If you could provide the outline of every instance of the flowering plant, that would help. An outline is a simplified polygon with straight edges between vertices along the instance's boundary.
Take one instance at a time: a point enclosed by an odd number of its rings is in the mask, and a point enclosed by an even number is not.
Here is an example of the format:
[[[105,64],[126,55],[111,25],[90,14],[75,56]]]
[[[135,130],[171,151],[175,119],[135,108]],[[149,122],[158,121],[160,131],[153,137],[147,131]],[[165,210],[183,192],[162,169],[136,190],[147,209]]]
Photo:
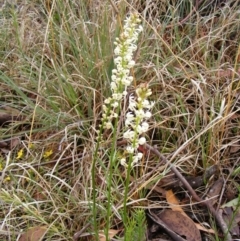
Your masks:
[[[112,96],[108,98],[104,101],[102,118],[101,123],[103,129],[114,129],[112,122],[113,119],[117,119],[119,116],[120,108],[122,99],[127,97],[127,88],[133,83],[133,78],[130,74],[130,69],[135,65],[135,61],[133,59],[133,55],[137,48],[137,42],[139,33],[141,32],[143,28],[140,24],[140,20],[137,14],[131,14],[125,21],[123,31],[119,38],[116,38],[114,52],[115,56],[114,61],[116,68],[112,70],[111,85]],[[141,135],[147,131],[149,126],[146,121],[152,116],[150,111],[154,103],[147,100],[147,99],[152,93],[150,89],[148,89],[148,85],[144,85],[136,88],[136,98],[130,94],[128,111],[126,115],[125,125],[127,129],[122,136],[128,141],[128,145],[126,148],[126,153],[134,155],[132,157],[131,166],[134,166],[142,158],[143,154],[137,150],[139,145],[143,145],[147,140]],[[121,158],[120,163],[125,166],[127,166],[126,160],[127,156]]]
[[[134,52],[137,48],[137,44],[138,36],[143,29],[140,24],[140,20],[138,14],[130,14],[124,22],[123,31],[120,36],[114,43],[115,44],[114,55],[115,53],[114,62],[116,67],[112,70],[111,81],[111,96],[107,98],[104,102],[102,109],[103,110],[100,127],[98,131],[98,135],[97,144],[95,149],[92,167],[93,199],[93,206],[94,226],[96,237],[98,233],[97,222],[96,188],[95,183],[95,165],[98,158],[98,150],[101,142],[103,142],[103,132],[106,130],[112,130],[112,140],[113,140],[110,153],[106,177],[108,194],[107,201],[107,206],[106,237],[108,236],[108,231],[110,227],[110,222],[109,217],[111,216],[112,204],[112,197],[111,186],[114,166],[116,159],[116,148],[117,132],[119,121],[119,113],[121,112],[125,120],[125,124],[123,128],[123,137],[128,143],[124,152],[123,157],[120,158],[120,163],[126,167],[127,173],[125,183],[124,182],[125,187],[123,205],[123,222],[125,227],[128,227],[127,214],[128,187],[130,180],[130,176],[131,168],[137,164],[142,159],[143,155],[142,153],[138,151],[139,145],[143,145],[146,141],[144,134],[149,128],[147,121],[151,116],[151,109],[155,103],[149,101],[148,98],[152,93],[147,84],[141,85],[136,89],[136,94],[131,94],[128,99],[128,105],[127,110],[121,110],[122,106],[125,107],[127,102],[128,90],[134,80],[130,73],[131,68],[135,66],[135,62],[133,59]],[[123,106],[122,104],[123,99],[125,104]]]

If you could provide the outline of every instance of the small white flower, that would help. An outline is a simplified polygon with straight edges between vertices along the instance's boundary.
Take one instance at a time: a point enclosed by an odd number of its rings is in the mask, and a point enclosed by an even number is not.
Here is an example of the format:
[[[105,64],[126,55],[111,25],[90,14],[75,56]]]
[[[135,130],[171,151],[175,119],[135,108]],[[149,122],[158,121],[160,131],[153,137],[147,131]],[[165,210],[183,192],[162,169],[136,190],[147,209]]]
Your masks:
[[[110,105],[114,108],[118,107],[119,103],[118,105],[118,102],[114,102]]]
[[[146,138],[145,137],[141,137],[138,141],[139,146],[140,145],[144,145],[146,142]]]
[[[131,54],[128,53],[125,57],[125,61],[130,62],[132,59],[132,54],[130,53]]]
[[[145,115],[145,113],[143,109],[138,109],[140,110],[135,110],[135,113],[138,118],[143,119]]]
[[[145,118],[147,119],[151,118],[152,114],[150,111],[146,111],[145,114]]]
[[[122,62],[122,58],[123,57],[119,56],[115,58],[114,61],[114,62],[116,65],[121,63]]]
[[[151,89],[148,89],[146,95],[146,97],[149,97],[152,93]]]
[[[129,32],[131,31],[131,28],[130,27],[126,27],[125,30]]]
[[[143,122],[141,125],[143,130],[143,132],[147,132],[149,128],[149,124],[147,122]]]
[[[129,77],[130,78],[132,76],[129,76],[130,72],[130,70],[129,69],[125,69],[122,71],[122,75],[123,73],[124,75]]]
[[[117,86],[115,82],[111,82],[111,85],[110,83],[112,91],[116,91],[117,90]]]
[[[143,30],[143,26],[141,25],[139,25],[137,30],[139,31],[137,32],[142,32]]]
[[[130,153],[134,153],[134,148],[131,146],[127,146],[126,149],[127,152]]]
[[[139,162],[138,156],[133,156],[132,162],[132,166],[133,166]]]
[[[117,55],[119,55],[121,50],[120,51],[120,47],[118,45],[114,50],[114,54]]]
[[[131,84],[131,80],[130,82],[129,78],[126,77],[122,79],[121,82],[122,84],[126,86],[130,86]]]
[[[133,116],[132,112],[128,112],[126,115],[126,118],[130,120],[133,120],[134,118],[134,114]]]
[[[129,99],[129,109],[133,111],[133,109],[134,111],[136,107],[136,103],[133,96],[130,96]]]
[[[148,109],[152,109],[155,104],[155,101],[151,101],[150,104],[150,108]]]
[[[113,99],[117,100],[121,100],[122,98],[122,93],[114,93],[112,96]]]
[[[137,45],[133,44],[132,43],[131,47],[130,47],[132,52],[133,52],[137,50]],[[134,40],[135,40],[135,39],[134,38]]]
[[[132,68],[135,64],[135,61],[131,60],[133,61],[129,61],[128,66],[128,68]]]
[[[111,79],[112,79],[112,81],[116,81],[117,78],[115,74],[112,74]],[[113,82],[113,83],[115,83]],[[112,83],[111,84],[112,84]]]
[[[113,113],[112,116],[113,118],[117,118],[118,116],[118,114],[117,113]]]
[[[121,83],[121,78],[119,77],[118,76],[115,82],[118,87],[119,83]],[[114,93],[118,92],[118,90],[117,88],[114,92],[116,92]]]
[[[112,127],[112,123],[110,122],[106,122],[105,126],[107,130],[108,129],[111,129]]]
[[[131,130],[128,129],[123,135],[124,138],[127,139],[133,140],[132,139],[134,138],[135,132]]]
[[[125,158],[121,158],[120,161],[120,163],[121,165],[126,167],[127,166],[126,161],[126,159]]]
[[[108,98],[104,100],[105,105],[106,104],[110,104],[111,98]],[[103,106],[105,106],[104,104]]]
[[[144,133],[143,129],[141,125],[138,125],[136,128],[137,131],[140,136],[143,132]]]
[[[150,102],[146,99],[142,101],[142,104],[143,108],[149,108],[150,106]]]
[[[130,112],[129,111],[126,115],[125,126],[127,126],[132,125],[133,120],[135,119],[133,114]]]
[[[143,153],[139,152],[137,154],[138,159],[141,160],[143,156]]]
[[[132,82],[133,80],[133,76],[128,76],[129,81]]]
[[[103,105],[102,108],[104,112],[106,112],[108,108],[107,107],[106,105]]]

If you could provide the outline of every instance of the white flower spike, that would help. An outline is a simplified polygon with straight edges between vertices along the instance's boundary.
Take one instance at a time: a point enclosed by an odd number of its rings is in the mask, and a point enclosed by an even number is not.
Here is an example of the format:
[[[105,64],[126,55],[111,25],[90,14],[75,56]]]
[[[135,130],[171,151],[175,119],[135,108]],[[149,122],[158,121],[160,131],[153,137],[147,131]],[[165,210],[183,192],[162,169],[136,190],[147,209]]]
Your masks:
[[[137,48],[137,44],[138,36],[143,29],[139,22],[141,22],[138,14],[131,14],[125,19],[124,24],[123,31],[120,36],[114,43],[116,46],[114,50],[115,57],[114,61],[116,68],[113,69],[111,79],[112,80],[111,85],[112,96],[105,100],[105,107],[103,108],[102,123],[102,127],[105,129],[111,128],[111,125],[109,124],[115,116],[118,116],[119,107],[122,100],[127,94],[127,88],[132,84],[133,78],[130,74],[130,69],[135,65],[135,61],[133,59],[134,52]]]
[[[126,153],[133,154],[131,166],[137,165],[139,161],[142,157],[144,155],[140,152],[138,150],[139,145],[144,145],[146,142],[146,138],[141,135],[147,132],[149,128],[147,121],[152,115],[151,110],[155,102],[150,102],[147,98],[151,95],[151,91],[148,87],[148,85],[142,85],[136,89],[136,99],[131,95],[129,98],[129,108],[128,106],[129,111],[126,115],[125,125],[127,129],[124,134],[123,137],[128,140],[129,144],[126,149]]]
[[[133,78],[130,74],[130,69],[135,66],[135,61],[133,59],[134,52],[136,51],[137,47],[138,36],[143,29],[139,22],[141,22],[138,14],[130,14],[124,22],[123,31],[113,44],[115,44],[114,55],[115,53],[114,63],[116,67],[112,71],[111,81],[110,87],[113,95],[104,101],[101,127],[104,129],[112,129],[113,127],[112,122],[113,118],[118,118],[121,106],[121,102],[124,97],[126,99],[128,87],[133,83]],[[147,99],[152,93],[152,92],[145,83],[136,89],[136,96],[130,94],[129,101],[128,111],[126,115],[125,124],[126,129],[122,137],[127,140],[128,144],[126,148],[126,154],[131,155],[131,166],[137,165],[143,155],[138,149],[139,145],[144,145],[146,142],[146,138],[142,135],[148,131],[149,127],[147,120],[152,117],[151,110],[154,104]],[[120,161],[121,164],[126,167],[128,166],[127,161],[128,157],[124,156]]]

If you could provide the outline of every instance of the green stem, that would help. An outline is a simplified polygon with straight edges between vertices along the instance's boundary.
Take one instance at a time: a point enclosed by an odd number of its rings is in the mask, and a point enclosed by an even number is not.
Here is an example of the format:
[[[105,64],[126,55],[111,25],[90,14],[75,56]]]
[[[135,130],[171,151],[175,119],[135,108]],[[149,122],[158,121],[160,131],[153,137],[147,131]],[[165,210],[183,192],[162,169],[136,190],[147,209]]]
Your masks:
[[[92,189],[93,200],[92,209],[94,230],[95,236],[95,240],[98,241],[99,239],[99,232],[97,218],[97,208],[96,201],[97,203],[96,186],[95,180],[96,172],[95,174],[97,160],[98,158],[98,153],[101,140],[101,136],[103,132],[103,125],[101,125],[99,133],[99,135],[96,146],[93,157],[93,161],[92,165],[91,172]]]
[[[125,230],[125,233],[128,225],[128,215],[127,206],[128,194],[130,179],[131,166],[133,155],[132,153],[129,158],[129,163],[127,168],[126,183],[124,192],[123,209],[123,222]],[[126,241],[126,236],[125,234],[124,239]]]
[[[110,240],[109,239],[108,234],[109,234],[110,226],[110,218],[112,215],[111,216],[112,204],[111,200],[112,194],[111,190],[112,184],[113,170],[113,166],[115,162],[116,158],[116,152],[117,134],[118,126],[119,122],[119,118],[116,118],[115,120],[113,132],[113,141],[111,147],[110,159],[107,176],[107,220],[106,224],[105,233],[106,241]],[[117,110],[118,115],[120,111],[120,103],[119,106]]]
[[[133,156],[133,154],[130,154],[129,159],[129,161],[127,169],[126,181],[125,188],[123,204],[123,220],[125,231],[126,232],[128,224],[128,213],[127,208],[128,194],[130,179],[130,174],[132,166]],[[134,134],[134,138],[133,142],[135,146],[137,141],[138,137],[137,129],[136,129],[140,122],[140,120],[138,117],[136,120],[136,128],[134,128],[135,136]],[[125,234],[124,239],[126,241],[126,236]]]

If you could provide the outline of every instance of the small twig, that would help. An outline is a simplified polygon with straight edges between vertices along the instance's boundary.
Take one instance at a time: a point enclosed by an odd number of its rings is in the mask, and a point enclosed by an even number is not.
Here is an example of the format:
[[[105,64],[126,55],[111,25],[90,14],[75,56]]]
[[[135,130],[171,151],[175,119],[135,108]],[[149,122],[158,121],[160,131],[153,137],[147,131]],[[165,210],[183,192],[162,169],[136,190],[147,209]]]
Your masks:
[[[187,190],[188,190],[195,200],[203,204],[208,208],[211,213],[215,218],[218,224],[222,231],[226,236],[226,239],[227,241],[231,241],[232,239],[227,226],[225,222],[221,216],[214,208],[211,204],[211,203],[205,201],[200,198],[183,176],[172,163],[169,162],[166,157],[161,154],[157,149],[147,144],[145,144],[146,148],[152,152],[157,156],[166,164],[170,166],[170,168],[180,180],[183,184]]]
[[[90,226],[90,223],[87,224],[87,225],[83,227],[80,231],[76,232],[73,236],[73,240],[77,240],[81,237],[85,235],[84,234],[83,232]],[[89,237],[89,235],[91,235],[93,234],[87,233]]]
[[[113,1],[111,0],[109,0],[109,1],[113,8],[116,14],[119,15],[119,12],[117,7]]]

